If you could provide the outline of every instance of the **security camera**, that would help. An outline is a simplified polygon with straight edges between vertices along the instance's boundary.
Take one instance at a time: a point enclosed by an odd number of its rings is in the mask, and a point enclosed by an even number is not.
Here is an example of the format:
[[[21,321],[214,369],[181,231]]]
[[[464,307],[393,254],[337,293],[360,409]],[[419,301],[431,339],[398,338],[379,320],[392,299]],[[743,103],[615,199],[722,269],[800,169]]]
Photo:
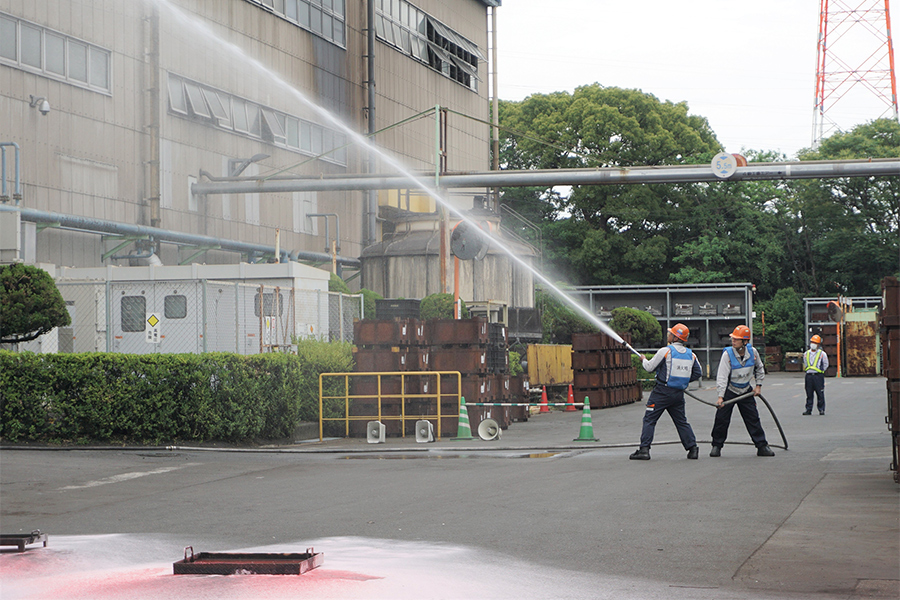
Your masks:
[[[30,107],[36,107],[42,115],[47,115],[50,111],[50,105],[47,99],[43,97],[36,97],[30,94]]]

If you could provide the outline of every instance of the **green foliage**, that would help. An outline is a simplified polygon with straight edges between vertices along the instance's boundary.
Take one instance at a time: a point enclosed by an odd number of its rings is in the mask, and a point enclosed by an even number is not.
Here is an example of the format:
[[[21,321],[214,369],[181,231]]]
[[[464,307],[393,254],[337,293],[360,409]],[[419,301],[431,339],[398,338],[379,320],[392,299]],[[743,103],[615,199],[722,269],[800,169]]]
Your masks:
[[[806,346],[806,337],[802,297],[792,288],[779,289],[772,300],[757,302],[754,307],[757,317],[754,321],[754,333],[762,334],[762,319],[764,314],[765,322],[765,336],[767,345],[781,345],[783,352],[802,352]]]
[[[454,309],[454,295],[447,293],[436,293],[423,298],[420,305],[420,319],[424,320],[429,319],[450,319],[455,318]],[[461,308],[462,318],[469,318],[469,313],[464,301],[460,300],[462,304]]]
[[[571,344],[572,333],[593,333],[598,331],[596,326],[563,303],[554,295],[543,290],[535,290],[535,303],[541,310],[542,327],[543,333],[542,343],[559,344]]]
[[[686,103],[661,102],[655,97],[636,90],[608,88],[595,84],[577,88],[574,93],[536,94],[520,102],[503,102],[500,110],[501,126],[511,129],[501,141],[501,162],[505,168],[565,168],[708,163],[721,148],[705,119],[689,114]],[[673,245],[686,218],[684,207],[692,205],[691,186],[644,185],[636,186],[606,185],[602,186],[575,186],[568,196],[537,188],[504,191],[502,201],[532,220],[542,219],[545,259],[574,284],[649,283],[664,281],[671,269]]]
[[[760,299],[772,299],[779,288],[792,287],[803,296],[876,295],[882,277],[897,273],[900,244],[900,176],[789,181],[725,181],[713,183],[576,186],[571,189],[526,188],[504,189],[500,201],[538,225],[539,233],[506,215],[503,223],[533,243],[541,242],[546,269],[558,279],[577,285],[752,282],[756,284]],[[661,102],[647,93],[592,85],[579,88],[573,93],[536,94],[520,102],[501,102],[501,163],[504,168],[518,169],[705,164],[721,149],[705,118],[689,115],[685,103]],[[879,119],[827,138],[816,151],[799,152],[800,160],[888,158],[900,157],[900,125],[893,119]],[[786,161],[785,155],[771,151],[746,149],[741,151],[751,163]]]
[[[345,281],[342,279],[335,273],[331,273],[329,283],[329,292],[338,292],[346,294],[351,294],[351,292]]]
[[[513,376],[522,375],[524,371],[521,365],[521,357],[520,353],[513,351],[509,351],[509,364],[510,374]]]
[[[646,390],[655,387],[655,381],[645,381],[655,379],[655,373],[647,372],[643,367],[641,358],[631,353],[631,362],[636,371],[636,376],[638,380],[645,380],[641,382],[642,388]]]
[[[609,324],[613,330],[620,333],[627,332],[632,335],[632,345],[639,348],[656,347],[663,341],[662,328],[658,320],[648,312],[626,307],[620,307],[611,310],[612,318]]]
[[[376,309],[376,300],[384,299],[382,295],[368,289],[364,288],[359,291],[363,295],[364,311],[364,319],[372,319],[377,318]]]
[[[72,354],[41,354],[0,352],[0,438],[9,441],[29,440],[59,443],[75,442],[160,443],[180,440],[244,442],[259,438],[272,439],[289,436],[299,421],[318,421],[318,377],[320,372],[346,372],[352,369],[351,345],[303,340],[298,343],[298,355],[272,354],[245,356],[224,353],[139,355],[96,353]]]
[[[33,340],[57,327],[69,326],[71,320],[64,301],[52,277],[45,271],[34,266],[17,263],[0,266],[0,343],[12,343]]]

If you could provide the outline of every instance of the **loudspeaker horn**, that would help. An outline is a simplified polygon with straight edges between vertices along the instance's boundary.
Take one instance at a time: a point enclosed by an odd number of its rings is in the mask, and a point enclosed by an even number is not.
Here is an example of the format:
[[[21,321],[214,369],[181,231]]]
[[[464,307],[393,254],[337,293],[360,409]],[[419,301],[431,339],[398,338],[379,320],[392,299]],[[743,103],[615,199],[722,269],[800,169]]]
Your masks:
[[[425,443],[434,442],[434,433],[433,424],[427,420],[416,420],[416,442],[421,443]]]
[[[385,442],[385,425],[379,421],[371,421],[367,423],[366,431],[367,433],[367,442],[373,444]]]
[[[478,434],[481,439],[487,441],[491,441],[500,439],[502,431],[499,425],[495,420],[489,418],[483,420],[479,425],[477,431]]]

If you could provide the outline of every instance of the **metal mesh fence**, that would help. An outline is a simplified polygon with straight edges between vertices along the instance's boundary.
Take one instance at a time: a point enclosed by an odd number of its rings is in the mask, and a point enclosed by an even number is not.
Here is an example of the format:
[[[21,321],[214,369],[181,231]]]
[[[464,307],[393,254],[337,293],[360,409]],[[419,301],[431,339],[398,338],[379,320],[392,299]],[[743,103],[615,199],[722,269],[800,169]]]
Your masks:
[[[296,339],[310,338],[331,341],[353,342],[353,320],[361,317],[362,296],[332,292],[246,283],[242,281],[180,280],[176,281],[114,282],[57,282],[72,319],[72,324],[26,344],[20,344],[20,349],[38,352],[84,352],[103,351],[141,354],[171,353],[233,352],[244,354],[291,350]]]

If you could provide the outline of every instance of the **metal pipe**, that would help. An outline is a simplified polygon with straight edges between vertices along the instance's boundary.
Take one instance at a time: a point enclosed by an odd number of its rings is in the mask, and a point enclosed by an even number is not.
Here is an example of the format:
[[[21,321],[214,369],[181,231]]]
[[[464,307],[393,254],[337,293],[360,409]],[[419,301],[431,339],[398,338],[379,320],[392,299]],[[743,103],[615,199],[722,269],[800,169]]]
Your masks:
[[[18,144],[14,142],[0,142],[0,155],[2,155],[2,181],[2,196],[7,197],[6,189],[7,185],[6,180],[6,160],[5,147],[10,146],[14,147],[15,189],[14,194],[15,204],[19,205],[21,198],[20,157],[20,148]]]
[[[709,166],[692,165],[555,170],[490,171],[434,176],[442,188],[555,186],[560,185],[609,185],[666,183],[740,181],[883,176],[900,176],[900,158],[881,159],[763,163],[752,163],[745,167],[738,167],[734,175],[726,180],[718,178]],[[237,182],[209,182],[192,184],[191,191],[195,194],[267,193],[306,191],[325,191],[399,189],[419,187],[408,177],[395,175],[360,176],[330,178],[263,181],[254,179]]]
[[[375,109],[375,39],[376,35],[375,22],[375,0],[367,0],[367,50],[367,79],[366,83],[368,132],[370,136],[376,134]],[[365,240],[368,246],[377,243],[377,220],[378,204],[376,188],[370,188],[366,198]],[[374,150],[370,148],[367,154],[367,172],[372,173],[375,168],[375,155]]]
[[[320,217],[325,218],[326,228],[326,252],[331,252],[331,242],[329,236],[328,221],[328,217],[334,217],[335,221],[335,233],[336,249],[338,253],[341,247],[340,244],[340,224],[338,215],[335,213],[310,213],[306,216],[310,218],[315,217]]]
[[[79,216],[28,209],[21,209],[0,205],[0,211],[20,211],[22,220],[33,222],[58,223],[61,227],[96,233],[108,233],[122,235],[149,236],[158,241],[179,244],[209,246],[216,246],[223,250],[236,252],[274,254],[275,247],[249,243],[233,240],[160,229],[147,226],[127,224]],[[296,250],[290,253],[299,259],[324,263],[332,261],[330,254]],[[359,268],[361,264],[357,258],[339,257],[338,262],[352,268]]]

